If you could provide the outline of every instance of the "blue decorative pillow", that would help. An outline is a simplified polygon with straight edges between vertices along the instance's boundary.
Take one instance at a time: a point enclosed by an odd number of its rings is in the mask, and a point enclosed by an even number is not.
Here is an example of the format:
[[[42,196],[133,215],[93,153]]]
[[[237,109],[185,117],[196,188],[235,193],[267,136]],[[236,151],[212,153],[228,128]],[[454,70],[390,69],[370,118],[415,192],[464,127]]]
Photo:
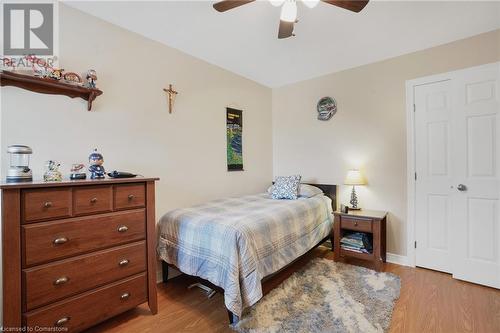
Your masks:
[[[294,200],[297,199],[299,191],[301,176],[299,175],[294,175],[292,176],[286,176],[288,177],[281,176],[276,178],[271,194],[273,199],[290,199]]]

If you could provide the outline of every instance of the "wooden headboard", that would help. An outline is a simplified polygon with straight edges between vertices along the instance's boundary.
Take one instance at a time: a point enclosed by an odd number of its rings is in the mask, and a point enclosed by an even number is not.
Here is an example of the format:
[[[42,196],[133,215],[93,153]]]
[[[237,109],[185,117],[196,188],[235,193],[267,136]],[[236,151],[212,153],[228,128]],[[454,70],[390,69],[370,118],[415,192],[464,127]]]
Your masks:
[[[337,211],[337,185],[323,184],[304,183],[302,184],[306,184],[314,186],[320,188],[324,193],[324,194],[332,200],[332,207],[333,211]],[[274,184],[274,181],[271,183]]]
[[[320,188],[324,193],[324,194],[332,200],[332,205],[333,211],[337,211],[337,185],[322,184],[304,183],[306,184],[314,186]]]

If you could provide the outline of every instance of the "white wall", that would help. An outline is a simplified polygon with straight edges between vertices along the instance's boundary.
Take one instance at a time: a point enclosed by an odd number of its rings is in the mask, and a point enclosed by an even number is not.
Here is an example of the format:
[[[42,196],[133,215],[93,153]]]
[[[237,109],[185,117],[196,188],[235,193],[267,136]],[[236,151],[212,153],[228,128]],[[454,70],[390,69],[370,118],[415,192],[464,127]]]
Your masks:
[[[63,173],[68,174],[72,162],[87,162],[87,157],[95,146],[104,154],[106,170],[118,169],[161,178],[157,188],[157,217],[171,209],[190,205],[223,196],[251,193],[265,189],[272,177],[271,94],[270,89],[168,47],[112,25],[70,7],[60,4],[60,66],[69,71],[85,72],[88,68],[95,68],[98,74],[98,86],[105,93],[95,101],[92,112],[86,112],[86,103],[80,99],[71,99],[65,96],[42,95],[11,87],[3,88],[2,111],[2,155],[8,145],[16,143],[26,144],[33,147],[32,168],[36,177],[43,176],[45,160],[52,159],[61,161]],[[225,108],[229,104],[243,109],[243,136],[244,172],[227,172],[226,159]],[[176,100],[173,114],[169,114],[166,96],[162,89],[172,83],[179,94]],[[3,172],[7,166],[6,160],[2,165]]]
[[[336,73],[290,85],[273,90],[273,116],[274,176],[300,173],[307,180],[325,183],[342,184],[349,168],[360,168],[368,180],[368,186],[358,187],[358,199],[361,207],[389,211],[388,228],[388,252],[401,255],[406,255],[406,131],[405,80],[492,62],[500,60],[500,29],[492,32],[422,51]],[[338,112],[329,122],[317,121],[316,103],[323,96],[333,96],[338,102]],[[342,186],[340,193],[341,203],[349,203],[350,187]]]
[[[17,143],[31,146],[34,152],[31,165],[36,178],[42,177],[46,160],[53,159],[62,162],[62,172],[68,177],[70,165],[76,162],[86,163],[89,154],[95,146],[104,154],[106,171],[115,169],[134,172],[144,175],[160,177],[157,187],[156,214],[158,218],[167,211],[221,197],[259,192],[264,190],[272,180],[271,89],[168,47],[107,23],[60,3],[60,65],[68,71],[83,72],[90,68],[96,69],[98,76],[98,87],[105,93],[95,101],[92,112],[86,112],[86,101],[63,96],[43,95],[12,87],[2,87],[0,151],[2,179],[8,164],[5,151],[8,145]],[[225,119],[226,105],[243,109],[243,144],[244,172],[227,172]],[[168,114],[167,98],[163,90],[170,82],[179,93],[173,114]]]

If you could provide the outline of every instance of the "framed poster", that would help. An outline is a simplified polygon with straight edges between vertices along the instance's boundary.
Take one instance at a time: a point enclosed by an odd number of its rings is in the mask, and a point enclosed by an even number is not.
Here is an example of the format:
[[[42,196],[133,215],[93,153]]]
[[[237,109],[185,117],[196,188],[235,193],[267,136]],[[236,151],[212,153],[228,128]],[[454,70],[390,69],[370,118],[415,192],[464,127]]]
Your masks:
[[[226,123],[227,145],[227,163],[228,171],[243,171],[242,143],[242,110],[239,110],[231,108],[226,108]]]

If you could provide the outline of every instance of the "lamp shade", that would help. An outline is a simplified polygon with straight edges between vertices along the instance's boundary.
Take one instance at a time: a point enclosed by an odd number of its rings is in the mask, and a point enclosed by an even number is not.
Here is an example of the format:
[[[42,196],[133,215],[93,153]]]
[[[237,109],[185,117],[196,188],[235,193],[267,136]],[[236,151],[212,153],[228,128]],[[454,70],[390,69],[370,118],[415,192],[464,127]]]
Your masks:
[[[359,170],[357,170],[353,169],[348,171],[344,184],[347,185],[364,185],[365,183],[365,181]]]

